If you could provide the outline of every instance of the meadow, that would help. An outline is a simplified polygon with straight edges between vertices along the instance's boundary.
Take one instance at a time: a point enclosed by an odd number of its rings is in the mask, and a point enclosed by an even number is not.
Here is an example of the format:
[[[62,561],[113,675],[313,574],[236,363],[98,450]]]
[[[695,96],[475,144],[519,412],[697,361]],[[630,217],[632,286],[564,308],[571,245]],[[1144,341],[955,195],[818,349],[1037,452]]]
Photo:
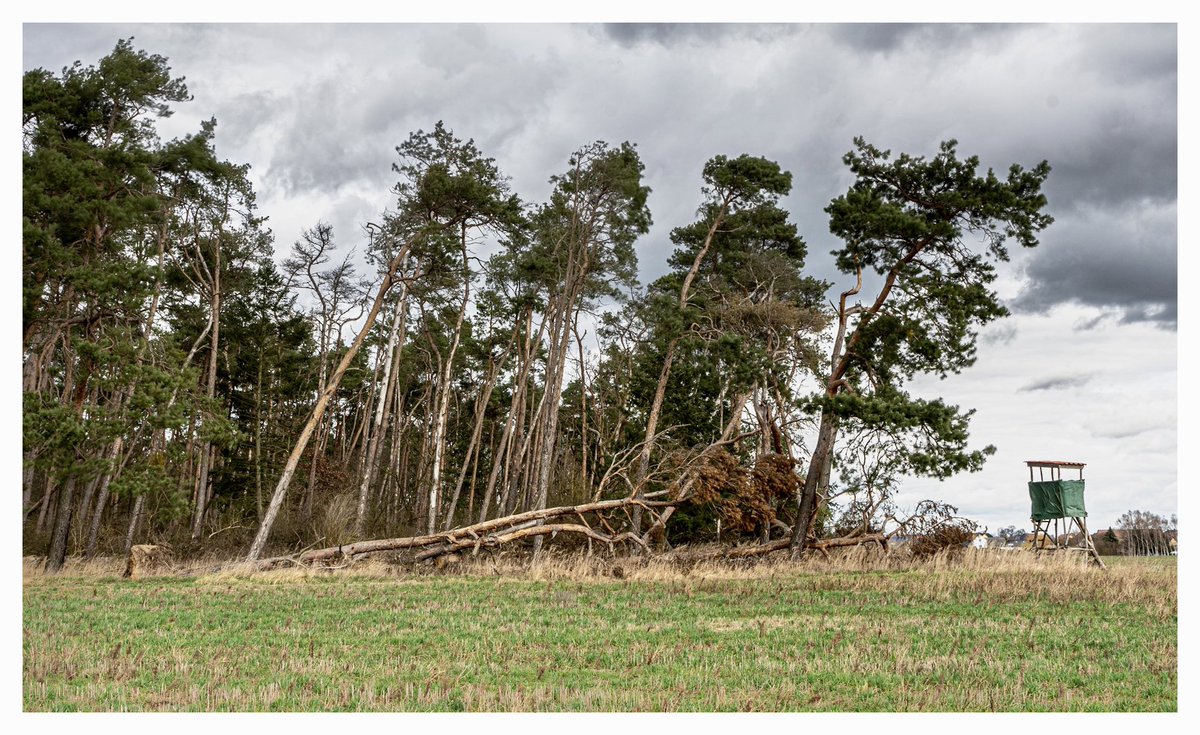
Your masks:
[[[945,711],[1177,711],[1177,578],[1174,558],[1110,558],[1107,572],[1068,560],[976,553],[959,561],[889,562],[859,558],[694,565],[551,557],[532,565],[474,561],[440,574],[366,562],[337,572],[304,570],[251,573],[231,569],[193,576],[164,575],[122,580],[118,561],[68,565],[61,575],[45,575],[28,559],[23,580],[23,709],[33,711],[651,711],[839,711],[872,712]]]

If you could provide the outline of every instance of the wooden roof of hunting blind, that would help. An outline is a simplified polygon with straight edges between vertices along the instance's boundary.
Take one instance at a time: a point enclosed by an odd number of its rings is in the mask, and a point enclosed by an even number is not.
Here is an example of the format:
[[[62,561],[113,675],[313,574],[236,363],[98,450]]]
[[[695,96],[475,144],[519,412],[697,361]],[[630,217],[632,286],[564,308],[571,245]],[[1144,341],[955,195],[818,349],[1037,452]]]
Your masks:
[[[1057,467],[1080,468],[1084,467],[1086,463],[1059,461],[1028,460],[1026,462],[1029,467]]]
[[[1045,479],[1044,469],[1050,469],[1049,475],[1051,479],[1061,479],[1063,469],[1073,470],[1078,471],[1079,477],[1082,480],[1085,463],[1077,462],[1040,460],[1027,460],[1026,463],[1030,471],[1030,480],[1034,480],[1034,468],[1039,470],[1038,474],[1040,479]]]

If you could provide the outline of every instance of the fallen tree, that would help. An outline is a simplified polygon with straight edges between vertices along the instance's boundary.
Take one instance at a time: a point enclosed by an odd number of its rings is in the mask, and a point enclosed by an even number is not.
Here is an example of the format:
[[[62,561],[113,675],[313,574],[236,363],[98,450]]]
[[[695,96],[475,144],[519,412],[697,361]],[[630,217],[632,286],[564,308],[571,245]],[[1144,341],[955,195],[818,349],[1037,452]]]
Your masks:
[[[618,532],[606,516],[615,512],[627,513],[638,508],[654,517],[656,526],[687,498],[681,494],[670,500],[655,500],[671,493],[665,490],[647,494],[641,498],[634,497],[535,510],[495,519],[438,533],[416,536],[369,540],[260,560],[255,563],[260,571],[290,563],[302,565],[352,560],[365,555],[393,551],[417,550],[413,561],[426,561],[442,555],[468,549],[474,552],[484,548],[491,549],[524,539],[565,534],[578,534],[589,540],[605,544],[615,553],[616,544],[629,543],[642,548],[648,548],[646,535],[638,535],[628,531]],[[549,523],[545,521],[574,517],[578,522]],[[593,524],[587,521],[589,515],[594,517]]]
[[[575,534],[587,540],[590,554],[593,542],[604,544],[615,557],[618,545],[625,543],[649,553],[652,534],[662,527],[686,497],[664,500],[655,500],[669,491],[659,491],[640,498],[627,498],[536,510],[496,519],[435,534],[369,540],[259,560],[255,563],[258,570],[263,571],[289,564],[302,566],[346,563],[365,556],[387,552],[412,552],[411,561],[415,563],[435,560],[441,556],[469,550],[476,555],[481,549],[494,550],[505,545],[531,538]],[[759,557],[790,549],[790,535],[785,533],[783,539],[698,554],[683,554],[690,559],[741,559]],[[835,538],[810,540],[806,547],[826,556],[829,549],[871,544],[887,552],[890,534],[868,533]],[[605,516],[618,512],[625,514],[627,524],[631,523],[630,513],[639,509],[654,519],[649,529],[640,535],[630,531],[618,531],[615,523]]]
[[[628,497],[528,511],[432,534],[367,540],[254,561],[254,569],[266,570],[285,565],[343,565],[365,556],[389,552],[403,552],[410,563],[437,562],[441,557],[469,550],[473,555],[530,539],[544,539],[563,535],[583,537],[590,555],[596,542],[604,545],[614,557],[620,544],[627,552],[651,552],[651,543],[664,541],[667,521],[686,503],[713,507],[729,528],[760,535],[760,543],[715,550],[673,552],[664,557],[689,561],[756,558],[787,550],[794,555],[793,528],[776,517],[773,502],[792,496],[791,485],[796,479],[790,462],[780,455],[761,458],[751,471],[739,465],[734,457],[721,449],[731,440],[728,435],[701,452],[677,462],[678,480],[671,488],[640,494],[637,485]],[[878,547],[885,555],[891,552],[891,538],[899,533],[922,537],[961,521],[954,506],[927,500],[919,504],[908,517],[898,518],[887,493],[869,492],[855,507],[862,517],[840,536],[819,539],[810,533],[803,548],[827,556],[832,549],[869,545]],[[648,514],[651,523],[644,533],[635,532],[637,514]],[[782,531],[782,537],[770,541],[771,531]]]

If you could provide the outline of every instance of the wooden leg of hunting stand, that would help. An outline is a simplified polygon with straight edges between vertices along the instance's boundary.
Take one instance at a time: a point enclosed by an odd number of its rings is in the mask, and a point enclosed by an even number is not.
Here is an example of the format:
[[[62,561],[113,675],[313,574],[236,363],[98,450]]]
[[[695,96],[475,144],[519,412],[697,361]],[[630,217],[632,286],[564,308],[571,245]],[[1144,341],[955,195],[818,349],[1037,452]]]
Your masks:
[[[1106,566],[1102,560],[1086,527],[1086,522],[1081,518],[1077,518],[1076,521],[1082,532],[1085,545],[1094,561],[1102,570],[1106,570]]]

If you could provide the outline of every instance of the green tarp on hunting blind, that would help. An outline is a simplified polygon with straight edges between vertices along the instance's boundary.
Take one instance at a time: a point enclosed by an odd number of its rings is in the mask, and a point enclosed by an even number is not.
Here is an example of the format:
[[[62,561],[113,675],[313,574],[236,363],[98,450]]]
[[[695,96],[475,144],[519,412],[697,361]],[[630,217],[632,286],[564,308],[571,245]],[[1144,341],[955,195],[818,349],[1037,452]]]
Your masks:
[[[1029,483],[1029,492],[1032,504],[1031,520],[1038,521],[1058,518],[1087,517],[1084,502],[1084,480],[1052,480],[1050,481],[1037,481]]]

